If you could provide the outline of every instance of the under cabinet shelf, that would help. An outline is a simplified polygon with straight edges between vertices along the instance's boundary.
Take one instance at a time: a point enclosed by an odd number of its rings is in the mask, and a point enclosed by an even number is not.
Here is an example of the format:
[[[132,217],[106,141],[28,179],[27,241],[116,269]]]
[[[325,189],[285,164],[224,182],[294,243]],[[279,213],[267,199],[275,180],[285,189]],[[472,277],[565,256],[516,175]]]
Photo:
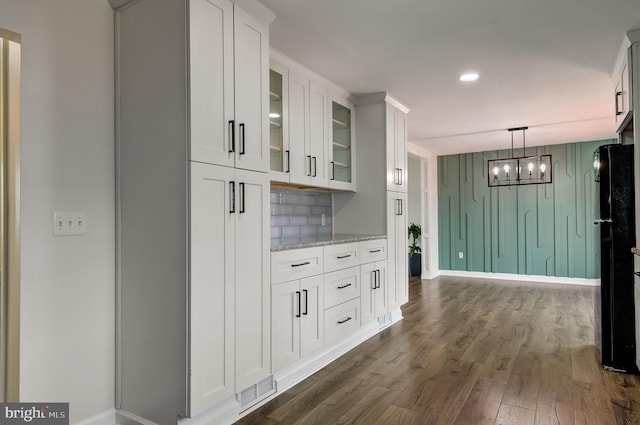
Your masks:
[[[270,91],[270,101],[272,102],[276,101],[280,101],[282,99],[281,95],[272,91]]]
[[[343,163],[335,161],[333,162],[334,166],[336,166],[346,168],[350,168],[350,165]]]
[[[350,150],[351,148],[352,147],[338,142],[336,142],[334,140],[333,145],[334,149],[343,150]]]
[[[281,123],[277,121],[271,120],[270,121],[270,128],[274,129],[275,128],[281,128]]]
[[[334,125],[340,127],[344,129],[350,128],[350,126],[349,124],[339,120],[335,118],[333,118],[332,121]]]
[[[282,147],[278,146],[270,145],[270,150],[272,151],[276,151],[281,152],[283,150]]]

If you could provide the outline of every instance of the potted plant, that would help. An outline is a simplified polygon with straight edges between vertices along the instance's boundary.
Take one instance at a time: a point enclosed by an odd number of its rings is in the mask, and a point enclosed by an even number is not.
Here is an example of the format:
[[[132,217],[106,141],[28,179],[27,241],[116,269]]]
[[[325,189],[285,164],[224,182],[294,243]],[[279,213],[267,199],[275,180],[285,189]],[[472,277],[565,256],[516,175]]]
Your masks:
[[[408,228],[408,236],[412,239],[412,243],[409,247],[409,253],[410,275],[413,276],[421,276],[421,248],[417,242],[421,235],[421,226],[415,223],[411,223]]]

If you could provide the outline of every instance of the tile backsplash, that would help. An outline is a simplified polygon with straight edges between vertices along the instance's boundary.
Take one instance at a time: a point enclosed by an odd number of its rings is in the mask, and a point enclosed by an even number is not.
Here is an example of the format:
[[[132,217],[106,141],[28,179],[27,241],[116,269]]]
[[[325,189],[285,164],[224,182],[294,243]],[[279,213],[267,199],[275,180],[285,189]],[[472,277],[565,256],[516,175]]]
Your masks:
[[[286,188],[272,187],[270,194],[271,222],[271,246],[278,246],[312,242],[331,239],[332,231],[332,194],[328,192]]]

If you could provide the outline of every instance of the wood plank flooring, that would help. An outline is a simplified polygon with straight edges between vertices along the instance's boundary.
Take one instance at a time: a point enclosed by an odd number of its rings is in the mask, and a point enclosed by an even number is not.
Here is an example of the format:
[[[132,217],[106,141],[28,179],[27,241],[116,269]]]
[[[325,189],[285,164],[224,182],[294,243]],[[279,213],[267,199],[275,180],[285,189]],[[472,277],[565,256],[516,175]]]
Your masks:
[[[433,280],[410,279],[410,302],[403,307],[404,320],[383,331],[269,403],[237,422],[242,425],[311,424],[408,424],[539,425],[563,424],[588,425],[619,425],[640,424],[640,376],[603,371],[594,342],[593,288],[588,287],[447,277],[440,277]]]

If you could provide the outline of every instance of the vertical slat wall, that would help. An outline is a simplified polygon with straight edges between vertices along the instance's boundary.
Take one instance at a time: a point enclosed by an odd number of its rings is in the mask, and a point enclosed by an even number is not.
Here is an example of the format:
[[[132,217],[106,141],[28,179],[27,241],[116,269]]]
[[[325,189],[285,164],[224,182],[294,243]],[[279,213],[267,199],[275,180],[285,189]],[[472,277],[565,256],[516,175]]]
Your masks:
[[[595,279],[599,277],[599,228],[592,224],[599,212],[596,203],[598,190],[593,171],[593,154],[598,146],[616,141],[606,140],[531,148],[527,148],[527,154],[551,154],[553,162],[553,184],[489,188],[487,182],[487,160],[510,156],[510,150],[463,154],[438,157],[438,201],[440,270],[452,270],[539,275]],[[523,155],[521,149],[515,151],[515,156]],[[458,258],[461,251],[464,258]]]

